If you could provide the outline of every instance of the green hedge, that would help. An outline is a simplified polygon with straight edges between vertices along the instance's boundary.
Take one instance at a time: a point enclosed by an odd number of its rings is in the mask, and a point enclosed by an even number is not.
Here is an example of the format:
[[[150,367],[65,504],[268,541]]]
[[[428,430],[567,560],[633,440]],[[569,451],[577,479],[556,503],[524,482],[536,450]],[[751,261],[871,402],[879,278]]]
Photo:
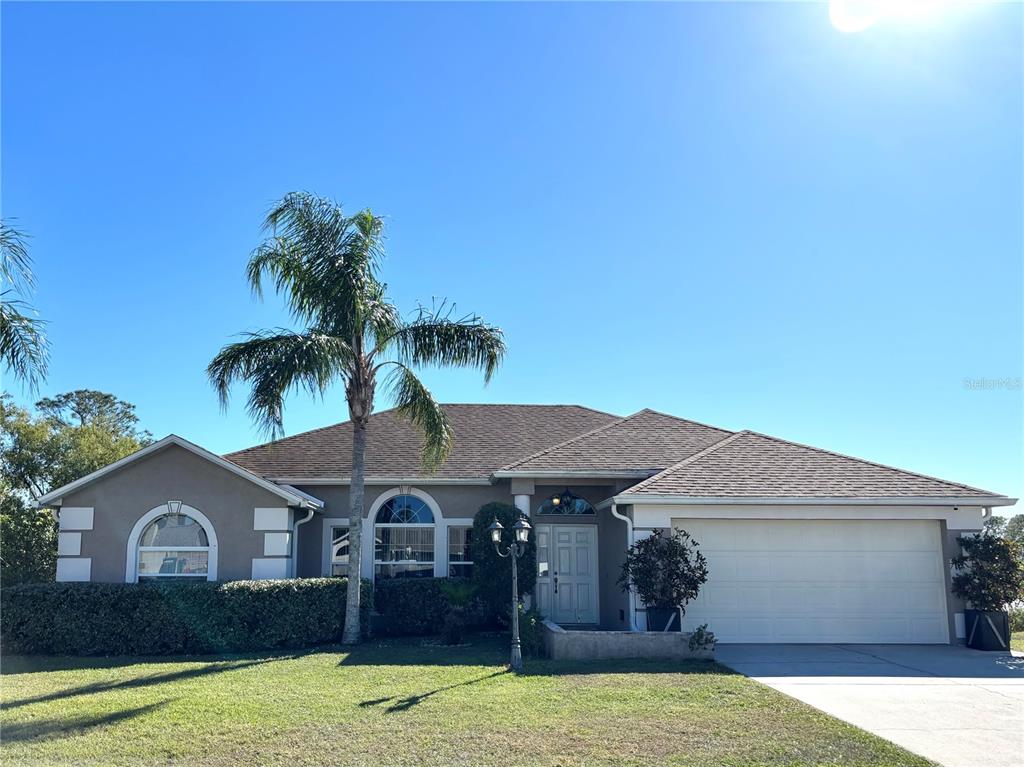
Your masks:
[[[0,589],[0,635],[5,653],[70,655],[144,655],[229,653],[311,646],[339,641],[344,623],[347,580],[327,578],[220,582],[116,584],[94,583],[54,583],[19,585]],[[363,583],[363,627],[367,626],[373,590]]]
[[[439,586],[443,582],[467,582],[465,578],[416,578],[385,580],[376,583],[374,597],[374,606],[382,621],[374,625],[375,633],[394,635],[428,635],[440,633],[444,626],[445,619],[450,609],[448,599]],[[469,623],[473,625],[479,622],[475,610],[470,610]]]

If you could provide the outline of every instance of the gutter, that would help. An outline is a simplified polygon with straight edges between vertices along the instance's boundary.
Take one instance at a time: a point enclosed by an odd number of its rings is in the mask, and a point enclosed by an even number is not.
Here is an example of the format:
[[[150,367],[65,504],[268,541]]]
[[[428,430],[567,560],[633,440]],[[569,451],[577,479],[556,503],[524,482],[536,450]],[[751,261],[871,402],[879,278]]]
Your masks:
[[[752,497],[748,496],[734,497],[704,497],[668,495],[619,494],[598,504],[596,509],[602,509],[614,504],[644,505],[813,505],[880,506],[963,506],[974,507],[1011,506],[1017,503],[1017,499],[1004,496],[939,496],[831,497]]]
[[[311,507],[308,511],[307,515],[303,519],[295,521],[292,530],[291,553],[292,570],[291,574],[293,578],[297,577],[298,557],[298,527],[310,521],[314,516],[316,509]]]
[[[625,522],[627,527],[627,542],[630,547],[633,543],[633,523],[631,519],[618,511],[616,503],[612,502],[609,508],[612,516]],[[627,591],[628,599],[629,621],[630,631],[638,631],[635,618],[636,614],[636,599],[634,590],[630,587]]]

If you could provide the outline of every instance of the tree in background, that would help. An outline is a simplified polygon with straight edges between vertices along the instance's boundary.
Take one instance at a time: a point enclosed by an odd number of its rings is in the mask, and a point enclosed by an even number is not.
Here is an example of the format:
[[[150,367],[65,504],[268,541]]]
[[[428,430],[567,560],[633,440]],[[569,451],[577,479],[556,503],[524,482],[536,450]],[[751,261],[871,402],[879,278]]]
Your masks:
[[[0,361],[5,369],[33,392],[47,373],[49,350],[44,330],[44,323],[25,299],[34,292],[35,282],[24,234],[13,228],[5,221],[0,220],[0,306]]]
[[[1024,514],[1018,514],[1008,519],[1004,532],[1004,537],[1016,542],[1024,547]]]
[[[996,515],[992,515],[985,520],[983,527],[983,533],[987,535],[994,535],[1015,542],[1024,546],[1024,514],[1018,514],[1008,518]]]
[[[35,501],[51,489],[67,484],[134,452],[151,441],[150,433],[138,429],[134,406],[102,392],[81,390],[38,401],[35,415],[14,404],[9,394],[0,397],[0,577],[4,584],[53,580],[56,554],[56,525],[50,512],[36,509]]]
[[[505,355],[502,332],[473,314],[455,318],[447,304],[433,311],[422,309],[409,322],[401,318],[377,273],[382,256],[383,221],[366,209],[348,217],[334,201],[304,193],[290,193],[270,211],[263,226],[270,236],[251,255],[247,275],[254,293],[260,297],[266,279],[287,299],[293,318],[304,328],[296,332],[281,328],[248,334],[244,340],[223,347],[206,370],[225,407],[234,381],[249,382],[248,411],[272,437],[283,433],[284,394],[299,389],[322,398],[334,382],[343,382],[353,433],[350,486],[350,574],[360,573],[366,438],[378,385],[387,387],[398,412],[423,433],[422,462],[427,473],[441,465],[451,449],[452,432],[445,413],[413,369],[425,366],[480,368],[488,381]],[[354,576],[349,579],[343,642],[350,644],[360,641],[360,581]]]
[[[39,413],[58,423],[68,426],[105,425],[109,427],[112,432],[135,436],[138,440],[147,442],[151,440],[151,434],[147,431],[138,431],[138,418],[135,413],[135,406],[110,394],[93,390],[77,390],[67,393],[59,394],[52,398],[43,398],[34,405]]]

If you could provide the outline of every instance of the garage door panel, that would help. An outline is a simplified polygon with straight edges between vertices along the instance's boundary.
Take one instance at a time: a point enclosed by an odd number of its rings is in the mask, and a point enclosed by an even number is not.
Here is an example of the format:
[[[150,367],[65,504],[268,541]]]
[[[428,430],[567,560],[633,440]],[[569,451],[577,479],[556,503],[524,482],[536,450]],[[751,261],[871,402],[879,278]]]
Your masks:
[[[688,607],[685,624],[691,628],[706,622],[722,642],[948,642],[945,583],[938,524],[932,521],[782,520],[685,520],[676,521],[699,541],[709,564],[709,579],[698,598]]]

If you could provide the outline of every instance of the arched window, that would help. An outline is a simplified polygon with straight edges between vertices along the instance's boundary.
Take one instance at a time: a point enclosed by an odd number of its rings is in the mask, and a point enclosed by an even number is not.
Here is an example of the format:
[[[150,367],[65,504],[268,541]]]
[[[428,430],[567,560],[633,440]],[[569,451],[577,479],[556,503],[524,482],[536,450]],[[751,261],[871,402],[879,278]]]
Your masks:
[[[135,581],[166,579],[214,580],[216,576],[216,538],[209,520],[197,510],[175,500],[150,511],[137,522],[129,539],[129,569],[126,580]]]
[[[561,515],[565,516],[578,515],[592,515],[596,513],[594,507],[586,500],[574,494],[567,487],[562,493],[549,497],[538,507],[537,514],[542,515]]]
[[[431,577],[434,572],[434,552],[435,516],[427,495],[418,491],[400,492],[393,491],[385,494],[374,518],[374,574],[377,579],[424,577]]]

